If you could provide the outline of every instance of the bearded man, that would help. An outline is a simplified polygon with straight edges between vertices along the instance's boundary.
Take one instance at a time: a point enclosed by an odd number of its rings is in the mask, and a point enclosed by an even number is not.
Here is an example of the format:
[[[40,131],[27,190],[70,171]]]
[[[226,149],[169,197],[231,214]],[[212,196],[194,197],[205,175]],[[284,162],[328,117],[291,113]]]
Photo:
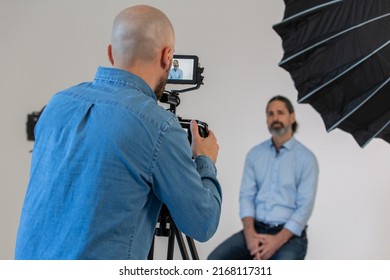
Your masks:
[[[243,225],[243,229],[229,238],[220,245],[209,255],[208,259],[218,260],[227,259],[241,259],[286,260],[304,259],[307,251],[307,223],[312,212],[316,193],[319,169],[315,155],[294,137],[297,128],[297,124],[294,109],[290,101],[282,96],[275,96],[268,103],[266,109],[267,124],[272,137],[251,149],[246,157],[240,192],[240,215]]]

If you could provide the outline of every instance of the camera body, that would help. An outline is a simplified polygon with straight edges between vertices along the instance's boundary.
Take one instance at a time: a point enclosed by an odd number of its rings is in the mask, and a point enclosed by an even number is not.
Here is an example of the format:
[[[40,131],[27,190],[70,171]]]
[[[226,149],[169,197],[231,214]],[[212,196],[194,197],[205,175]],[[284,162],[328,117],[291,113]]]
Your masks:
[[[31,112],[33,113],[27,115],[26,129],[27,131],[27,140],[31,141],[35,141],[35,137],[34,132],[35,127],[43,110],[42,111],[36,112]],[[189,119],[184,119],[180,117],[178,117],[179,122],[182,128],[186,131],[188,135],[188,139],[191,144],[192,141],[192,136],[190,127],[191,125],[191,120]],[[201,137],[205,138],[207,137],[209,132],[208,129],[208,124],[202,121],[198,120],[196,120],[196,121],[198,125],[199,133]]]
[[[191,145],[192,140],[192,136],[190,127],[191,125],[191,120],[189,119],[184,119],[180,117],[178,117],[179,121],[180,124],[183,129],[187,131],[188,137],[188,139]],[[196,120],[196,121],[198,125],[198,130],[201,137],[205,138],[208,136],[209,132],[208,128],[208,124],[202,121],[198,120]]]

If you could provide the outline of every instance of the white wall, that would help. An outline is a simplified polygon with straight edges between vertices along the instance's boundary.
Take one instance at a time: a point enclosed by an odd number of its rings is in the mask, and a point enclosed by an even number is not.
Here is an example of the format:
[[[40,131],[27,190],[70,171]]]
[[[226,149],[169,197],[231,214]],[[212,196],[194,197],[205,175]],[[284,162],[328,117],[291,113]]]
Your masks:
[[[177,40],[176,49],[178,54],[197,54],[205,71],[204,84],[199,90],[182,94],[178,112],[182,117],[197,118],[206,121],[219,138],[220,154],[217,164],[224,194],[222,215],[219,229],[213,238],[205,243],[196,243],[202,260],[220,242],[241,228],[238,212],[238,193],[245,154],[252,146],[269,137],[265,123],[264,107],[269,98],[277,94],[285,95],[294,101],[301,129],[296,137],[313,150],[318,158],[321,170],[318,195],[314,212],[309,223],[309,248],[307,259],[390,259],[390,223],[388,218],[390,191],[390,146],[382,140],[374,140],[365,149],[361,149],[349,134],[339,131],[326,133],[320,116],[310,106],[296,103],[296,91],[287,72],[276,65],[282,57],[281,40],[270,27],[282,19],[284,8],[283,0],[212,1],[200,0],[111,1],[107,0],[62,1],[44,0],[1,0],[0,19],[0,53],[2,65],[0,80],[1,107],[0,168],[0,259],[12,259],[16,233],[23,199],[28,179],[32,143],[26,140],[25,123],[27,114],[41,109],[54,92],[79,82],[92,79],[97,65],[109,65],[106,56],[106,46],[109,42],[112,20],[119,11],[130,5],[142,3],[152,4],[166,12],[176,29]],[[165,248],[160,244],[157,249],[164,258]]]

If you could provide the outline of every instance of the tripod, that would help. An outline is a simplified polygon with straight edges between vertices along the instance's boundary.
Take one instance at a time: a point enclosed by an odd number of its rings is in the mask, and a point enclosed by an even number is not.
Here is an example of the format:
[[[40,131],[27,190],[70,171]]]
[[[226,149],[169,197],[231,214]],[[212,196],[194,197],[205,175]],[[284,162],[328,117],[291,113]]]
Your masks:
[[[173,260],[174,251],[174,247],[175,237],[177,240],[178,244],[183,260],[190,260],[190,258],[184,240],[182,233],[179,231],[170,215],[169,211],[164,203],[159,215],[158,225],[155,231],[155,236],[164,236],[169,238],[168,241],[167,260]],[[193,260],[199,260],[199,257],[193,239],[187,236],[186,237],[187,243],[190,250],[191,254]],[[148,255],[148,260],[152,260],[154,253],[154,246],[155,238],[152,242],[151,248]],[[169,228],[167,227],[169,224]]]
[[[164,236],[169,238],[168,241],[167,260],[173,260],[175,239],[177,239],[178,244],[183,260],[190,260],[189,255],[185,244],[184,239],[182,234],[176,226],[170,214],[168,209],[165,204],[163,204],[158,221],[158,225],[155,230],[155,236]],[[194,75],[196,78],[196,86],[179,90],[175,90],[169,91],[164,90],[162,97],[158,100],[162,103],[170,104],[169,111],[176,115],[176,109],[180,102],[179,93],[185,92],[198,89],[203,83],[203,78],[202,74],[204,69],[198,66],[196,68],[196,72]],[[187,243],[190,250],[191,254],[193,260],[199,260],[199,257],[193,239],[187,236],[186,237]],[[151,247],[148,256],[148,260],[153,260],[155,238],[153,238]]]

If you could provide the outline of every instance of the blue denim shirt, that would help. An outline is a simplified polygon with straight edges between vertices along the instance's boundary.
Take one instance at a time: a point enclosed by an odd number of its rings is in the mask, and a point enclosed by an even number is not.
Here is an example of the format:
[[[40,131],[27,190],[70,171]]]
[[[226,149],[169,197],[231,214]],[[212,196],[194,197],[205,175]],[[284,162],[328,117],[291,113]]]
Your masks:
[[[240,218],[253,217],[258,221],[270,224],[284,224],[284,227],[296,235],[300,236],[308,221],[313,209],[317,187],[319,170],[318,163],[314,154],[293,137],[283,145],[278,153],[270,139],[252,148],[247,155],[241,184],[240,195]]]
[[[38,122],[35,132],[36,139],[33,151],[30,179],[23,207],[17,239],[15,254],[16,259],[147,259],[162,203],[166,205],[178,228],[186,235],[202,242],[207,241],[215,232],[219,222],[221,206],[221,190],[216,175],[216,169],[209,157],[201,156],[193,160],[187,134],[181,127],[175,115],[158,105],[154,92],[142,79],[126,71],[113,68],[100,67],[93,82],[83,83],[54,95],[45,108]]]

